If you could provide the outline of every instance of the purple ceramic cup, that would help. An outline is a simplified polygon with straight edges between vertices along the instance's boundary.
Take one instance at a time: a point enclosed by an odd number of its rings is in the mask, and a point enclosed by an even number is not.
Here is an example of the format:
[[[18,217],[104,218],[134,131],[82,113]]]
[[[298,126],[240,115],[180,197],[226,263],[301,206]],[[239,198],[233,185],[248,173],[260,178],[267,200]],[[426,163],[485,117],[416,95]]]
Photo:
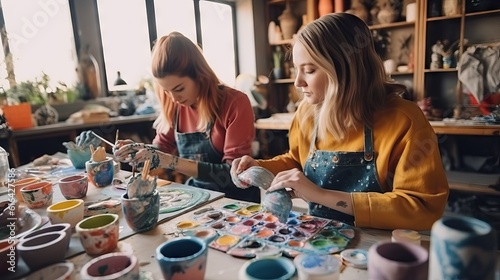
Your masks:
[[[72,175],[60,179],[58,182],[59,188],[63,196],[67,199],[78,199],[83,198],[86,196],[88,188],[88,177],[84,175]]]

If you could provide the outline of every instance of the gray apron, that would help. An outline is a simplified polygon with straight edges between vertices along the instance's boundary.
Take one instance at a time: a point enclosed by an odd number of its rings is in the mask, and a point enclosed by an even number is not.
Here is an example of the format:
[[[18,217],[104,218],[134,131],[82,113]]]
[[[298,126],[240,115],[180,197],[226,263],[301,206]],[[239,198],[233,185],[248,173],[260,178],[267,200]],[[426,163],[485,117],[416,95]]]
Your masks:
[[[373,150],[373,139],[372,129],[364,127],[364,152],[347,152],[316,150],[315,146],[317,134],[317,128],[314,129],[309,155],[304,168],[304,173],[307,178],[318,186],[324,189],[348,192],[382,192],[377,175],[375,159],[376,156]],[[347,223],[352,225],[354,222],[354,217],[316,203],[309,203],[309,211],[311,215],[322,217]]]
[[[180,157],[203,162],[207,162],[215,164],[221,164],[223,156],[215,149],[211,140],[211,131],[213,126],[212,122],[208,124],[205,132],[180,133],[178,129],[178,112],[176,112],[174,120],[175,133],[174,133],[178,151]],[[219,175],[215,176],[213,181],[202,181],[192,177],[187,180],[185,184],[201,188],[225,193],[225,196],[229,198],[260,203],[260,190],[257,188],[242,189],[235,186],[230,177],[229,168],[226,175],[225,173],[222,181]],[[217,178],[217,184],[215,181]]]

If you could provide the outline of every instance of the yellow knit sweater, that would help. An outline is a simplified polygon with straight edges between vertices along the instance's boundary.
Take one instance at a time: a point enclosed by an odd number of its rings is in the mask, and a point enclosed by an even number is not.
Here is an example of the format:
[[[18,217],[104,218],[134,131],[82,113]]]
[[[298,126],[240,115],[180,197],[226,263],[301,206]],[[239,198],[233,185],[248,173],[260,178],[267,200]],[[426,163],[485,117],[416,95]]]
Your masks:
[[[402,229],[429,230],[434,222],[442,216],[446,203],[449,191],[447,179],[441,161],[436,135],[420,109],[415,103],[398,97],[389,99],[387,106],[374,114],[374,125],[373,134],[378,178],[384,193],[368,192],[352,192],[352,199],[356,226],[383,229]],[[309,151],[313,125],[312,119],[305,126],[301,126],[299,120],[304,118],[304,107],[299,107],[295,115],[289,131],[289,144],[290,150],[286,153],[267,160],[259,160],[259,164],[275,174],[281,171],[296,168],[303,170]],[[316,148],[320,150],[341,151],[363,151],[364,143],[363,127],[349,133],[347,141],[339,142],[330,137],[324,140],[317,141]]]

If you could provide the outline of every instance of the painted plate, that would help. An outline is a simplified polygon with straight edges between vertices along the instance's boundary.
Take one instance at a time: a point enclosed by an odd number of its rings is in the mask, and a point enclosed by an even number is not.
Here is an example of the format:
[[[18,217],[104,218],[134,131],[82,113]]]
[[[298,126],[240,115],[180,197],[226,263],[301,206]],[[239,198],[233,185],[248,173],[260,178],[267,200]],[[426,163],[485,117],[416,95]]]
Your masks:
[[[193,190],[189,189],[172,187],[166,187],[164,188],[156,188],[159,192],[160,196],[160,213],[169,213],[181,210],[185,208],[193,206],[197,204],[208,200],[210,193],[204,190],[200,189]]]
[[[20,238],[41,226],[42,222],[42,219],[40,215],[34,211],[26,207],[21,206],[19,210],[21,214],[22,224],[18,229],[15,238]],[[10,229],[6,227],[0,229],[0,240],[4,239],[9,238],[10,234]]]

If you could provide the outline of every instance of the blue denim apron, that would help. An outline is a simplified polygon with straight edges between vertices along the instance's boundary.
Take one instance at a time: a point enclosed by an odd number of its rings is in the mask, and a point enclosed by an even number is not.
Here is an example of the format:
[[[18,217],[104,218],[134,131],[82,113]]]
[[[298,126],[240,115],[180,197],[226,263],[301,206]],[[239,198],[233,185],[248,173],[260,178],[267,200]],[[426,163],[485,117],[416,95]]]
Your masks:
[[[376,155],[373,150],[373,138],[372,129],[364,127],[364,152],[345,152],[316,150],[315,145],[316,143],[317,129],[314,130],[310,148],[309,156],[305,164],[304,173],[307,178],[321,188],[331,190],[337,190],[347,192],[382,192],[378,179],[375,160]],[[352,225],[354,222],[354,217],[316,203],[309,203],[309,211],[311,215],[327,218],[344,222]]]
[[[208,124],[205,132],[198,132],[184,133],[178,132],[178,111],[175,115],[174,121],[175,133],[174,133],[178,151],[180,157],[203,162],[208,162],[216,164],[222,163],[223,155],[218,152],[214,147],[211,141],[211,131],[213,126],[212,122]],[[225,196],[229,198],[260,203],[260,190],[257,188],[242,189],[237,187],[233,184],[228,170],[221,179],[220,176],[214,176],[214,181],[202,181],[192,177],[187,180],[185,184],[201,188],[225,193]]]

